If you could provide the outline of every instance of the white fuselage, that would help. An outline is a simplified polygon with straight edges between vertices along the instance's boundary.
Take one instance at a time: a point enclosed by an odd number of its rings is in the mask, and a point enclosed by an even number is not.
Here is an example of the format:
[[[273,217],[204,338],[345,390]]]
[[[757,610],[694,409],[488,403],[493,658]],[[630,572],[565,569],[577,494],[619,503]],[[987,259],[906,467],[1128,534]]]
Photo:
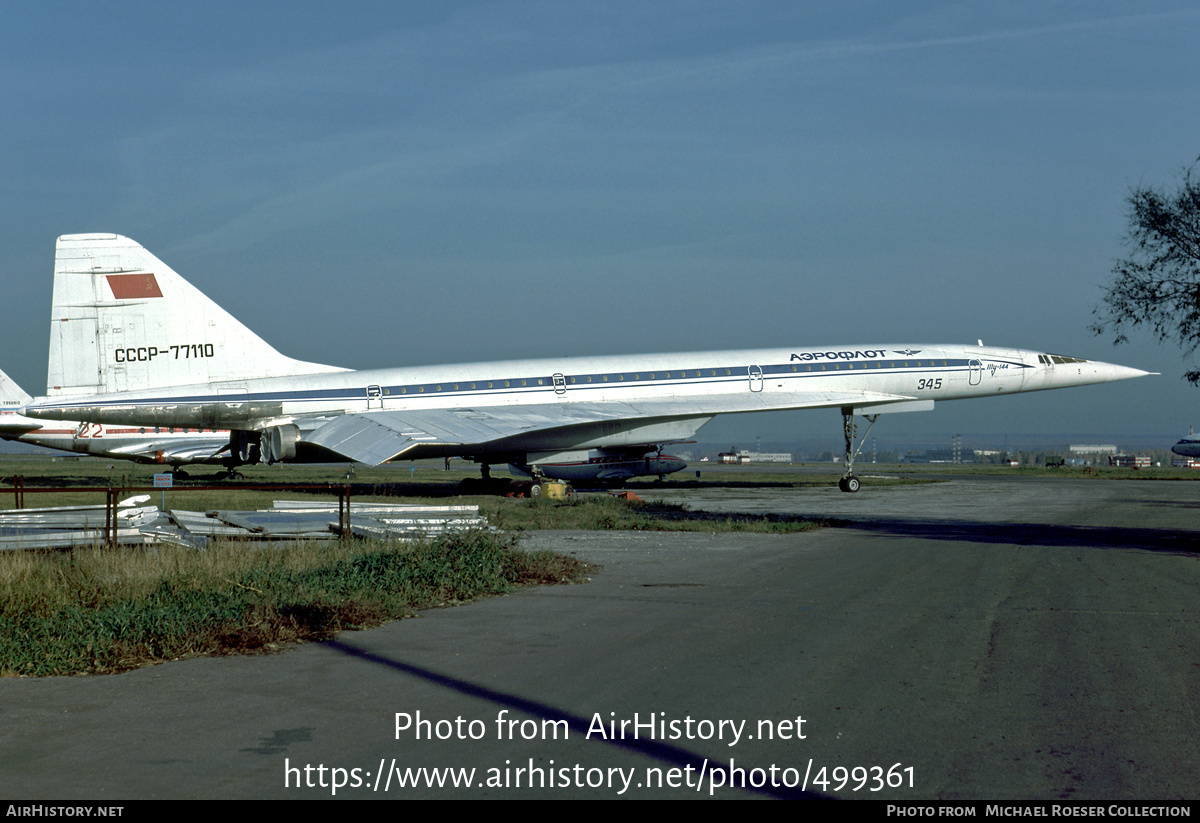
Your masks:
[[[594,426],[561,442],[543,430],[534,433],[526,448],[583,448],[678,439],[689,436],[715,414],[793,408],[841,408],[863,413],[926,408],[934,401],[996,395],[1106,382],[1146,374],[1138,369],[1023,350],[980,346],[874,345],[554,359],[340,372],[179,386],[78,397],[40,398],[26,408],[30,417],[86,419],[102,423],[257,430],[280,423],[381,410],[419,411],[584,403],[593,406],[613,406],[615,418],[642,404],[652,410],[637,421],[617,420],[610,427]]]

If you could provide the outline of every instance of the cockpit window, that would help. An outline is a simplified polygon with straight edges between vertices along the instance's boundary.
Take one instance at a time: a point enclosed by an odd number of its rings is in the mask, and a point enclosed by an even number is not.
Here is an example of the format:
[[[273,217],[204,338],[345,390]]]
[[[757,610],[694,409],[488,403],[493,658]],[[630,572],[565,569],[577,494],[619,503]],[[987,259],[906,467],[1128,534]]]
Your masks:
[[[1052,354],[1039,354],[1039,362],[1044,365],[1057,364],[1072,364],[1089,362],[1085,359]]]

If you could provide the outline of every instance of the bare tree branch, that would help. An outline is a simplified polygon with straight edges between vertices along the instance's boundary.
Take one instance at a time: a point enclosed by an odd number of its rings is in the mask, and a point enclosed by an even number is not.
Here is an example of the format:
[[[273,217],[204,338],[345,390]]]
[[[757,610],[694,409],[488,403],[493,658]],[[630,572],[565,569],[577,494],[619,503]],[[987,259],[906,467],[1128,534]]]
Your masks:
[[[1182,170],[1178,190],[1173,192],[1147,187],[1133,188],[1126,200],[1129,229],[1124,243],[1132,250],[1128,256],[1116,262],[1112,271],[1115,280],[1107,287],[1100,306],[1093,310],[1092,330],[1099,335],[1112,334],[1115,343],[1127,342],[1130,329],[1147,328],[1158,341],[1176,343],[1188,356],[1200,348],[1200,182],[1195,174],[1200,161],[1198,157],[1192,165]],[[1200,386],[1200,369],[1187,371],[1185,378]]]

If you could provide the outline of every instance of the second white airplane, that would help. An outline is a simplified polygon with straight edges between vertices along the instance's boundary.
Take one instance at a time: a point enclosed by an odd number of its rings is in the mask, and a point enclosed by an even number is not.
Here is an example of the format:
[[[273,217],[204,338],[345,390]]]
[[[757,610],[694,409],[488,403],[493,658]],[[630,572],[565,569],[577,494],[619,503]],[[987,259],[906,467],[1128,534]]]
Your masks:
[[[177,476],[186,476],[179,466],[197,464],[227,464],[230,432],[187,428],[167,428],[125,425],[116,426],[69,420],[45,422],[20,415],[19,409],[33,399],[4,372],[0,370],[0,439],[20,442],[36,446],[76,453],[172,467]],[[239,476],[230,466],[229,475]]]
[[[639,476],[657,476],[660,481],[667,474],[683,470],[688,464],[681,458],[659,452],[651,454],[625,453],[609,449],[594,449],[575,453],[559,454],[557,462],[543,462],[536,467],[546,477],[581,482],[593,481],[619,483]],[[534,476],[534,467],[528,465],[510,464],[510,472],[523,476]]]
[[[47,396],[29,403],[24,412],[33,418],[231,430],[230,455],[247,463],[340,458],[375,465],[391,460],[461,455],[484,465],[516,463],[534,468],[581,450],[651,451],[690,437],[717,414],[790,409],[836,408],[842,411],[846,459],[840,488],[857,492],[860,480],[853,475],[855,416],[932,409],[935,401],[999,395],[1115,381],[1148,374],[1138,369],[1035,351],[982,346],[866,343],[859,345],[534,360],[358,371],[294,360],[279,353],[136,242],[117,234],[60,236],[56,251]]]

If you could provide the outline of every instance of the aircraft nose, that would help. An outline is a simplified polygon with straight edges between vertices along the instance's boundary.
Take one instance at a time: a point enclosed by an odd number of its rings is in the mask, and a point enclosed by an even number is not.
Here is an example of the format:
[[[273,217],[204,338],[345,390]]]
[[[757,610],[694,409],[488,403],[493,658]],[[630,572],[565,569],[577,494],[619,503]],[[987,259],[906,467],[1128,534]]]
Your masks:
[[[1177,442],[1171,449],[1172,452],[1181,456],[1192,457],[1200,456],[1200,439],[1188,437]]]
[[[1138,369],[1110,363],[1071,358],[1058,355],[1038,355],[1042,366],[1034,378],[1038,388],[1054,388],[1105,383],[1135,378],[1149,375],[1153,373]]]
[[[1156,374],[1139,369],[1110,363],[1095,361],[1088,361],[1079,365],[1077,373],[1082,380],[1078,382],[1095,383],[1112,382]],[[1070,374],[1070,368],[1064,369],[1059,366],[1060,372],[1066,376]]]
[[[1114,381],[1160,374],[1129,367],[1106,363],[1095,363],[1095,365],[1106,380]]]

